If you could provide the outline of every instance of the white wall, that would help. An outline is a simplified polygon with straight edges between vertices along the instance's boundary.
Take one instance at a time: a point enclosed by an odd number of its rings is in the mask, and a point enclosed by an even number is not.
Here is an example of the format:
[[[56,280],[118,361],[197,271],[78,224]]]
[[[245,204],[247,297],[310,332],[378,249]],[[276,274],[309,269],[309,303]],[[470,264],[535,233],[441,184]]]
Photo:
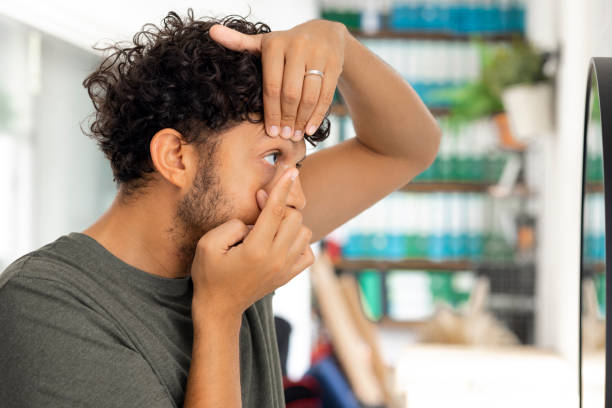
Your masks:
[[[544,27],[548,22],[545,15],[557,15],[557,37],[561,47],[561,62],[557,78],[556,119],[556,133],[544,139],[544,185],[538,235],[539,241],[537,295],[538,301],[537,344],[552,348],[569,360],[572,366],[577,367],[578,359],[579,286],[580,226],[583,126],[588,61],[593,56],[612,56],[612,46],[609,39],[612,10],[609,1],[601,0],[576,1],[572,0],[554,1],[546,0],[540,3],[542,7],[539,22]],[[576,386],[578,381],[576,372]]]
[[[99,63],[99,59],[89,52],[49,36],[43,36],[41,43],[41,87],[34,117],[34,206],[34,246],[38,247],[70,231],[81,231],[89,226],[105,209],[104,197],[115,191],[110,166],[93,141],[81,133],[80,124],[93,110],[92,104],[81,82]]]

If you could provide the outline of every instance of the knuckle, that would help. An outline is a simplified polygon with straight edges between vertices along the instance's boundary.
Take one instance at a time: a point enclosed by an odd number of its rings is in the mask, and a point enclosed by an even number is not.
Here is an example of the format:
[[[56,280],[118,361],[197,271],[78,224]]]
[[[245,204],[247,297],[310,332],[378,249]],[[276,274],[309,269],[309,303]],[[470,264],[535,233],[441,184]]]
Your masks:
[[[283,41],[281,37],[277,36],[276,33],[269,33],[269,35],[263,37],[265,38],[264,42],[262,43],[262,47],[266,47],[267,49],[271,48],[273,49],[282,47],[282,45]]]
[[[309,246],[307,253],[307,258],[310,264],[314,263],[315,259],[315,256],[311,248]]]
[[[281,273],[284,269],[285,260],[284,257],[277,257],[277,259],[271,264],[271,268],[272,272],[276,274]]]
[[[318,97],[315,95],[305,95],[300,102],[303,106],[310,107],[314,106],[317,102],[318,101]]]
[[[282,95],[282,99],[284,103],[294,104],[298,102],[300,97],[298,90],[295,88],[289,88],[284,91]]]
[[[265,258],[265,252],[262,250],[258,248],[251,248],[245,251],[246,255],[251,262],[254,263],[258,263],[262,262]]]
[[[196,250],[199,252],[205,253],[209,251],[210,245],[209,237],[205,235],[198,242],[196,246]]]
[[[287,209],[284,205],[275,205],[272,211],[274,215],[281,218],[285,216]]]
[[[304,232],[303,232],[308,241],[311,239],[313,234],[311,229],[310,229],[306,227],[302,227]]]
[[[264,96],[272,98],[277,98],[280,96],[281,90],[281,85],[275,82],[273,82],[265,84],[263,91],[264,91]]]
[[[281,117],[281,115],[277,113],[266,113],[266,122],[269,123],[273,123],[271,124],[277,123],[280,121]]]
[[[284,113],[282,119],[283,125],[287,125],[291,127],[293,127],[293,125],[295,121],[296,115],[294,114],[288,113]]]
[[[311,35],[307,32],[300,32],[297,37],[297,41],[300,43],[306,43],[310,41],[311,39]]]
[[[325,106],[327,106],[331,104],[335,90],[336,89],[332,89],[332,90],[325,91],[323,95],[323,99]]]
[[[288,207],[288,215],[286,216],[290,217],[293,222],[301,224],[303,220],[303,216],[300,211],[293,209],[289,209]]]
[[[323,116],[321,113],[317,112],[315,112],[311,117],[309,123],[313,124],[318,131],[318,127],[319,128],[322,121]]]
[[[299,130],[304,131],[305,127],[305,122],[304,120],[296,119],[294,127],[295,130]]]

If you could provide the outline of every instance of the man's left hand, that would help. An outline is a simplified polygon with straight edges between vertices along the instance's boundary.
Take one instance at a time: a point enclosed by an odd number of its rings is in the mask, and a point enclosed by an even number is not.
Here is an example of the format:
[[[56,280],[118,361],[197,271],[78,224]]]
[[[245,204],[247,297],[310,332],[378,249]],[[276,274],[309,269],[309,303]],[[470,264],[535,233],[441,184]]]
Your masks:
[[[348,31],[343,24],[325,20],[311,20],[296,26],[289,30],[253,35],[247,35],[219,24],[214,25],[210,30],[211,38],[228,49],[239,51],[245,50],[261,56],[263,73],[264,120],[267,134],[272,137],[280,135],[285,138],[299,141],[305,134],[312,135],[319,127],[332,101],[338,79],[343,70],[345,43]],[[305,75],[308,70],[317,70],[323,73],[323,77],[315,74]]]

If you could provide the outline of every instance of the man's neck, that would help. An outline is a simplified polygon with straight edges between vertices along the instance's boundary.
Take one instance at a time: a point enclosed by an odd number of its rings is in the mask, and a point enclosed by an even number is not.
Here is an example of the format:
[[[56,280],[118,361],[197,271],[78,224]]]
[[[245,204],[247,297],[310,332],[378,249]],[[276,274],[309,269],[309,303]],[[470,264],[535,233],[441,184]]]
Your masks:
[[[180,278],[188,275],[191,260],[186,259],[180,250],[180,240],[182,236],[173,223],[171,204],[144,196],[124,203],[118,195],[109,209],[92,225],[82,232],[94,239],[115,256],[128,264],[151,274],[169,278]]]

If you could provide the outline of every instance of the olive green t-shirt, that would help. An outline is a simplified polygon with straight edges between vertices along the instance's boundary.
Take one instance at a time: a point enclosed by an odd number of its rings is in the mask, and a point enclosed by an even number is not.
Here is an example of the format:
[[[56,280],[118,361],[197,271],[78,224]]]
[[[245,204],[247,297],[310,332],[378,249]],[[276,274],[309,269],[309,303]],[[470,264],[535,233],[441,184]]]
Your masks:
[[[16,260],[0,276],[0,406],[12,407],[182,407],[191,358],[193,331],[191,318],[192,282],[190,277],[171,279],[150,274],[129,265],[117,258],[92,238],[84,234],[73,232]],[[240,364],[242,401],[244,407],[284,407],[281,369],[275,333],[270,294],[254,304],[243,315],[240,336]]]

